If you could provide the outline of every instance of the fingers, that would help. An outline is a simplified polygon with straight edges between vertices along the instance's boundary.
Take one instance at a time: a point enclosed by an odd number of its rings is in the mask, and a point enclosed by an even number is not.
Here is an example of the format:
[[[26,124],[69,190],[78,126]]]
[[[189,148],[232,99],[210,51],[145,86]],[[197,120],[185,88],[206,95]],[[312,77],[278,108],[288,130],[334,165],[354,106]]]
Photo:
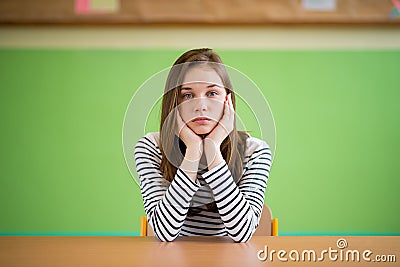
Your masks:
[[[224,103],[224,116],[222,117],[228,116],[228,115],[230,111],[229,104],[230,106],[229,99],[229,95],[227,95],[226,98],[227,98]]]
[[[180,137],[184,141],[190,139],[197,139],[198,137],[194,131],[188,127],[186,123],[181,116],[179,110],[176,110],[176,115],[177,127],[175,130],[176,135]]]
[[[225,105],[224,108],[224,115],[225,115],[230,119],[232,118],[234,114],[234,110],[232,102],[231,93],[227,94],[225,103],[223,104]]]
[[[234,109],[232,101],[232,95],[230,92],[229,96],[230,108],[233,113],[234,111]]]
[[[228,135],[233,129],[234,121],[234,117],[235,113],[232,102],[232,94],[230,93],[228,97],[228,115],[229,113],[227,125],[228,129]]]
[[[235,114],[232,102],[231,95],[232,94],[227,94],[224,103],[222,118],[219,120],[217,126],[208,134],[207,138],[213,140],[213,142],[220,145],[226,137],[226,136],[230,134],[234,128],[234,114]]]
[[[228,95],[227,93],[226,99],[224,103],[224,113],[219,123],[220,126],[223,127],[224,131],[228,134],[232,131],[234,123],[234,110],[231,97],[231,93],[229,93]]]
[[[178,124],[181,125],[183,122],[182,118],[181,118],[179,110],[176,110],[176,115]]]
[[[177,136],[180,136],[180,134],[182,130],[185,126],[185,123],[184,123],[179,111],[180,110],[176,110],[176,115],[177,127],[176,132]]]

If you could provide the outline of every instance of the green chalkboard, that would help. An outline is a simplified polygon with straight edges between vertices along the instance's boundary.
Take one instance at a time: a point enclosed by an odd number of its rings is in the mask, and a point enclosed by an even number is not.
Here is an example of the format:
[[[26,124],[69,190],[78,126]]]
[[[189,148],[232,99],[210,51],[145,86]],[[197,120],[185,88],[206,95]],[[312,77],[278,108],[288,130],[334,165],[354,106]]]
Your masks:
[[[144,214],[140,192],[126,165],[122,148],[122,128],[126,108],[135,92],[150,76],[171,65],[183,50],[82,50],[0,49],[1,106],[0,207],[0,235],[137,235],[139,231],[139,217]],[[264,51],[223,50],[218,51],[225,63],[248,75],[259,87],[270,104],[276,125],[276,150],[266,193],[266,201],[273,211],[273,216],[279,218],[281,235],[326,235],[337,234],[400,235],[398,206],[400,202],[398,164],[400,145],[399,101],[400,97],[400,50],[386,51]],[[157,127],[156,115],[147,127]]]

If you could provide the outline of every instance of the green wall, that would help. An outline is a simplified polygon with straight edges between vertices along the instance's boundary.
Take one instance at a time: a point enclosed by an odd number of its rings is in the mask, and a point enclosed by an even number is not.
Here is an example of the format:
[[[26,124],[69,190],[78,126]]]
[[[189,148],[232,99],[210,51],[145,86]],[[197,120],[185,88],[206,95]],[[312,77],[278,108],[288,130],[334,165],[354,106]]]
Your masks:
[[[184,50],[76,50],[0,49],[1,106],[0,207],[0,235],[137,235],[139,231],[139,218],[144,212],[139,188],[130,175],[122,152],[122,127],[125,111],[136,89],[153,74],[171,65]],[[388,51],[249,51],[217,50],[226,64],[236,68],[250,77],[260,88],[269,102],[276,124],[276,151],[266,194],[266,202],[270,205],[274,216],[279,218],[281,235],[333,235],[338,234],[399,235],[400,178],[398,168],[400,145],[400,125],[398,117],[400,113],[400,50]]]

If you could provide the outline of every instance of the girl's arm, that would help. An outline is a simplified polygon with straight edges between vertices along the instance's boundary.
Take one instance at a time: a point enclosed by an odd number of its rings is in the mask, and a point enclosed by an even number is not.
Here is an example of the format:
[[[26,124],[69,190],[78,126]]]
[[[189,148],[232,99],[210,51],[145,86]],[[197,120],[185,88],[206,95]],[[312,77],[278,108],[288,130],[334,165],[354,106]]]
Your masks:
[[[202,175],[211,188],[222,220],[227,230],[229,236],[236,242],[246,242],[251,238],[259,223],[264,202],[264,195],[270,170],[271,162],[271,152],[269,147],[264,141],[260,141],[254,149],[254,152],[246,158],[248,160],[239,185],[236,185],[225,161],[222,162]]]
[[[140,179],[140,187],[143,199],[145,212],[146,212],[148,221],[153,229],[156,237],[162,241],[173,241],[179,234],[187,214],[192,197],[199,188],[198,184],[194,183],[192,179],[179,167],[172,183],[165,180],[162,173],[159,169],[161,161],[161,155],[154,139],[151,134],[147,134],[136,143],[134,155],[135,155],[136,168]],[[187,165],[185,169],[187,172]]]

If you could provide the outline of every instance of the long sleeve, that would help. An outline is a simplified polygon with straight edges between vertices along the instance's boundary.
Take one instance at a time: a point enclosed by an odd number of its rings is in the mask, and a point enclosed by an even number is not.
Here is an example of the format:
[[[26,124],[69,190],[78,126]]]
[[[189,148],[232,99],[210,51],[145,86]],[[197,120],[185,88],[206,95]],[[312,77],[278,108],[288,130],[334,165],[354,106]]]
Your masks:
[[[143,199],[145,211],[149,222],[154,231],[156,237],[162,241],[173,241],[179,234],[188,212],[191,200],[198,189],[199,185],[194,183],[182,170],[178,168],[177,172],[172,182],[165,180],[162,173],[159,169],[161,161],[161,152],[154,141],[149,134],[139,140],[136,145],[134,153],[137,172],[140,180],[140,187]]]
[[[245,166],[241,180],[238,185],[236,185],[225,161],[202,175],[211,188],[222,220],[229,236],[236,242],[246,242],[251,238],[259,223],[264,202],[264,195],[272,161],[271,152],[268,145],[262,141],[257,144],[252,154],[246,157],[248,160]]]

